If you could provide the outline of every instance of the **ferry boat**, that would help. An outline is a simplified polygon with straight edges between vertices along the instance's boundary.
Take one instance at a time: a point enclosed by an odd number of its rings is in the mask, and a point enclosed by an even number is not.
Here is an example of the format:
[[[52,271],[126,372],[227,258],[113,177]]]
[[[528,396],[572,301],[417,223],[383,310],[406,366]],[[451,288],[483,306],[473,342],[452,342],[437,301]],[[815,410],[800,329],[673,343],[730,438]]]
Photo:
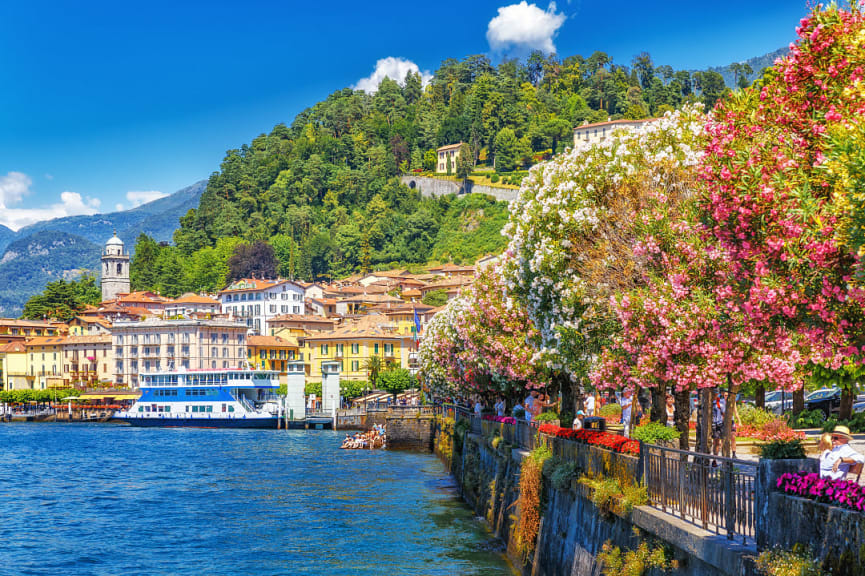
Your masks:
[[[219,428],[276,428],[279,416],[279,399],[276,393],[279,386],[279,374],[275,371],[240,369],[218,370],[188,370],[141,373],[139,377],[141,396],[128,410],[115,413],[114,419],[136,426]]]

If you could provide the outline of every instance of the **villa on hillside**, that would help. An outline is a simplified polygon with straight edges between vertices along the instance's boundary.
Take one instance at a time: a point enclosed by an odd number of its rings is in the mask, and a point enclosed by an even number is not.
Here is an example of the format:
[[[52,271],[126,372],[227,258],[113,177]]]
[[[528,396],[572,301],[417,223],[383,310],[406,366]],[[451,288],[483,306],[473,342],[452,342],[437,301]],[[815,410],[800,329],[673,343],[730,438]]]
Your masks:
[[[437,158],[436,173],[448,173],[448,157],[450,160],[451,173],[456,173],[456,162],[459,155],[459,150],[462,142],[443,146],[437,149]]]
[[[652,118],[638,120],[622,119],[582,125],[574,128],[574,143],[575,147],[579,142],[594,144],[602,141],[616,130],[622,129],[627,130],[639,127],[656,119]]]

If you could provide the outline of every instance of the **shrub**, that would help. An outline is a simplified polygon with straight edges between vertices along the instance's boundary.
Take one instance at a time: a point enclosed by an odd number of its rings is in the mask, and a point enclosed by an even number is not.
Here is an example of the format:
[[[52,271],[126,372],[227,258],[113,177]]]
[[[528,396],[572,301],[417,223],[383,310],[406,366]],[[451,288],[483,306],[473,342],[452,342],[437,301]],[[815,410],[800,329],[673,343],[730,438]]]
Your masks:
[[[517,419],[525,419],[525,410],[522,408],[518,408],[513,411],[514,418]]]
[[[792,551],[776,548],[764,550],[757,558],[757,566],[761,573],[771,576],[820,576],[821,572],[816,562],[806,555],[797,544]]]
[[[859,412],[852,415],[851,419],[847,420],[839,420],[834,416],[831,417],[824,422],[823,427],[823,432],[831,432],[834,427],[838,425],[845,425],[854,433],[860,433],[865,432],[865,412]]]
[[[622,408],[620,404],[612,403],[610,404],[606,404],[599,409],[598,415],[603,417],[612,416],[621,416]]]
[[[636,484],[631,484],[623,486],[617,478],[597,477],[599,478],[583,477],[578,481],[592,490],[592,501],[603,513],[608,514],[615,513],[621,515],[629,514],[634,506],[644,505],[648,503],[647,489],[644,485]]]
[[[631,438],[651,444],[655,444],[659,442],[670,442],[679,439],[679,432],[674,428],[669,427],[657,422],[651,422],[637,427],[632,431]]]
[[[738,409],[741,420],[742,426],[750,426],[756,428],[760,428],[772,421],[778,419],[775,415],[765,410],[761,409],[749,404],[743,404]]]
[[[755,428],[744,424],[737,432],[739,437],[747,437],[769,442],[800,440],[805,438],[804,432],[794,430],[787,426],[786,422],[780,419],[775,419],[759,428]]]
[[[540,446],[532,451],[523,461],[520,473],[519,486],[519,498],[517,503],[520,514],[515,531],[518,550],[525,563],[535,547],[538,534],[542,509],[543,468],[544,462],[552,456],[551,451],[545,446]]]
[[[821,428],[826,420],[824,412],[818,408],[810,411],[806,410],[802,412],[797,416],[791,416],[788,422],[791,427],[795,429],[810,428]]]
[[[856,481],[840,480],[833,480],[819,477],[816,473],[805,474],[806,473],[783,473],[776,483],[776,488],[785,493],[855,510],[865,513],[865,486],[860,486]]]
[[[760,446],[760,457],[766,459],[804,459],[806,456],[802,440],[796,439],[794,440],[777,440],[764,444]]]
[[[641,542],[635,550],[622,552],[621,548],[612,545],[610,541],[605,542],[597,556],[604,576],[641,576],[653,568],[663,571],[670,569],[676,569],[679,565],[674,561],[668,561],[664,547],[660,546],[650,549],[646,542]]]
[[[552,471],[550,477],[551,483],[553,487],[559,490],[566,490],[570,488],[571,480],[575,478],[579,472],[579,468],[576,462],[570,461],[561,461]]]
[[[572,413],[568,412],[563,412],[559,414],[560,426],[568,428],[572,427],[573,421],[575,417]]]
[[[559,420],[559,416],[554,412],[545,412],[538,415],[538,416],[532,419],[536,422],[551,422]]]
[[[500,178],[498,174],[492,174],[491,178],[490,176],[490,182],[492,183],[498,183]]]

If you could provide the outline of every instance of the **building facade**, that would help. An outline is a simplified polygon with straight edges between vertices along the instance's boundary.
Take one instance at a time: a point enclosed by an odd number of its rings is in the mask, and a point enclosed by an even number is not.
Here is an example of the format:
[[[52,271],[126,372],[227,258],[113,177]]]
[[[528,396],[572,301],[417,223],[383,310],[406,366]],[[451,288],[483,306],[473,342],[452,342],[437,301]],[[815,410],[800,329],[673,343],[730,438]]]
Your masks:
[[[463,142],[444,146],[437,149],[437,156],[436,173],[456,173],[456,161],[459,156],[459,150]]]
[[[302,315],[306,314],[304,299],[305,291],[304,287],[294,282],[286,280],[272,280],[244,279],[235,282],[219,293],[222,312],[230,317],[244,322],[249,330],[262,335],[269,334],[269,320],[279,315],[288,314]]]
[[[114,354],[112,344],[112,338],[110,334],[100,334],[92,335],[69,336],[63,344],[63,373],[64,383],[70,386],[78,388],[97,387],[101,384],[111,384],[114,376]]]
[[[103,301],[113,300],[120,294],[128,294],[130,290],[130,259],[124,248],[124,243],[117,237],[116,233],[107,241],[102,256],[102,271],[101,284]]]
[[[186,369],[230,369],[243,368],[246,364],[246,337],[247,327],[245,323],[228,320],[186,319],[169,320],[149,319],[139,322],[115,322],[112,332],[112,343],[114,350],[114,382],[124,386],[137,387],[139,373],[143,371]]]
[[[574,130],[574,146],[578,145],[580,142],[594,144],[601,142],[612,134],[615,130],[628,130],[639,127],[655,119],[630,120],[624,119],[610,121],[588,124],[576,127]]]

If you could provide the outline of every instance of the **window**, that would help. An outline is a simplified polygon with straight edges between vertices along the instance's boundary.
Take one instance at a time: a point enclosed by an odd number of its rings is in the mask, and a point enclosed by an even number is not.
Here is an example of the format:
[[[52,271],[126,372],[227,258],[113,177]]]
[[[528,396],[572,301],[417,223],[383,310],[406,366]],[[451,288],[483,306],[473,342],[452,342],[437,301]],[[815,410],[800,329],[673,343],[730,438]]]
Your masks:
[[[342,343],[336,345],[337,352],[337,356],[341,357],[343,356],[344,346]]]
[[[376,343],[374,345],[374,354],[376,354],[376,356],[379,352],[379,345],[380,344]]]
[[[243,357],[244,353],[244,349],[242,348],[238,348],[238,354],[237,352],[238,357]]]
[[[300,314],[300,307],[298,306],[294,306],[293,309],[293,313],[296,314]]]
[[[359,361],[355,360],[351,361],[351,369],[353,372],[357,372],[359,369]]]
[[[229,336],[227,333],[223,333],[221,336],[222,343],[225,344],[228,342]]]
[[[357,343],[353,343],[351,346],[351,350],[352,354],[358,354],[359,352],[359,344]]]
[[[387,343],[384,344],[384,349],[385,355],[392,355],[393,353],[393,344]]]
[[[218,339],[218,335],[215,333],[211,333],[210,338],[211,343],[217,343]]]
[[[261,350],[260,353],[260,359],[265,360],[267,356],[267,354],[266,350]]]
[[[225,347],[222,350],[222,356],[226,359],[229,355],[228,349],[229,348]]]
[[[210,354],[212,358],[216,358],[218,355],[218,348],[214,347],[212,348],[211,349],[211,354]]]
[[[321,344],[320,347],[320,353],[323,355],[327,355],[328,353],[328,344]]]
[[[275,305],[270,305],[269,307],[270,313],[276,313],[277,311],[277,306]]]
[[[115,353],[116,356],[121,357],[123,354],[123,348],[121,347],[117,347]]]

